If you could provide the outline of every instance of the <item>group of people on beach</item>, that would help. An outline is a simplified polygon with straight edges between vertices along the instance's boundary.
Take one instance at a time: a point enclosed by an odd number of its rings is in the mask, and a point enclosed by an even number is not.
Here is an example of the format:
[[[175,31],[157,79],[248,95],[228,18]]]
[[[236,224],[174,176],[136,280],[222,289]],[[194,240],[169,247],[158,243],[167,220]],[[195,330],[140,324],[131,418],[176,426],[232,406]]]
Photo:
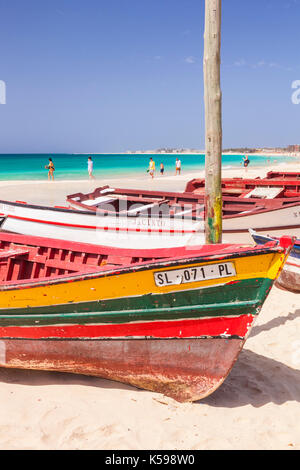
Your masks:
[[[55,169],[54,164],[51,157],[49,160],[48,165],[45,166],[45,169],[48,169],[48,180],[54,180],[54,173]],[[88,170],[89,178],[91,179],[95,179],[95,177],[93,175],[93,161],[91,156],[89,156],[88,159]]]
[[[54,164],[51,158],[49,158],[49,163],[45,167],[45,169],[48,169],[48,180],[54,180],[54,173],[55,169]],[[93,161],[91,155],[88,158],[88,169],[89,179],[96,179],[93,175]],[[153,180],[155,172],[155,162],[151,156],[150,158],[149,167],[148,171]],[[181,174],[181,160],[178,158],[176,158],[175,165],[175,175]],[[243,158],[243,165],[246,171],[250,161],[247,155]],[[163,175],[164,173],[164,165],[162,161],[160,164],[160,174]]]
[[[54,164],[51,157],[50,159],[49,157],[49,162],[47,163],[49,164],[44,167],[48,170],[48,180],[54,180],[54,173],[55,169]],[[93,161],[91,156],[89,156],[88,159],[88,169],[89,179],[96,179],[93,175]],[[155,162],[151,156],[149,163],[149,169],[147,170],[152,178],[154,178],[155,168]],[[181,170],[181,160],[177,158],[176,157],[175,168],[175,175],[179,174],[180,176]],[[163,175],[164,173],[164,165],[161,161],[160,168],[160,174]]]
[[[147,170],[152,178],[152,179],[154,178],[155,168],[155,162],[151,156],[150,158],[149,165],[149,169]],[[175,175],[182,173],[181,172],[181,160],[177,158],[176,157],[175,168]],[[162,161],[160,164],[160,174],[163,175],[164,173],[164,165]]]

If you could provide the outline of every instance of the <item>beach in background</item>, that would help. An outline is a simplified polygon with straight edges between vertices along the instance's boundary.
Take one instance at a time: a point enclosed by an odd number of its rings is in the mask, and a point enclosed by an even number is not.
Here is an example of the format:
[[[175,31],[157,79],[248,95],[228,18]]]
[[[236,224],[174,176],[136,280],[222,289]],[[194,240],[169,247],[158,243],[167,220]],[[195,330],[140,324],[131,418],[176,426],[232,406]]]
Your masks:
[[[0,449],[67,449],[104,449],[129,450],[152,449],[162,450],[229,449],[300,449],[300,314],[299,295],[273,288],[232,371],[221,387],[206,399],[193,403],[179,403],[158,393],[141,390],[120,383],[93,377],[53,372],[0,369],[0,397],[3,405],[0,409],[1,422],[0,431]],[[181,176],[170,175],[156,176],[153,181],[144,171],[133,176],[116,172],[115,177],[106,177],[101,171],[95,180],[80,179],[47,181],[47,171],[42,172],[43,180],[0,181],[0,199],[19,200],[49,205],[58,204],[65,205],[66,194],[90,191],[101,185],[107,184],[117,187],[124,187],[181,191],[192,177],[204,177],[204,168],[187,169],[182,157],[183,169]],[[267,166],[256,167],[251,163],[247,173],[239,164],[232,168],[224,168],[223,177],[247,176],[252,177],[264,176],[268,170],[299,171],[299,161],[296,157]],[[143,167],[148,164],[148,156],[143,155]],[[46,157],[39,160],[42,166],[48,162]],[[81,157],[86,171],[87,157]],[[57,166],[59,158],[53,158]]]
[[[59,159],[52,157],[55,164],[55,181],[48,181],[47,176],[48,172],[44,167],[48,160],[48,154],[43,157],[34,157],[43,168],[41,176],[34,178],[34,171],[29,172],[28,179],[17,169],[18,173],[15,179],[3,178],[7,174],[0,172],[0,199],[13,201],[20,200],[25,202],[46,205],[65,205],[67,195],[79,192],[90,192],[100,186],[107,185],[114,187],[123,187],[152,190],[175,191],[184,191],[187,182],[192,179],[205,177],[205,165],[187,167],[180,155],[182,166],[181,174],[175,176],[175,164],[176,156],[172,155],[173,170],[166,171],[162,177],[159,172],[159,165],[156,164],[156,170],[154,180],[150,177],[146,170],[148,165],[149,157],[145,155],[137,157],[143,160],[138,162],[141,166],[139,170],[134,173],[115,170],[106,173],[100,169],[94,172],[95,180],[88,179],[87,164],[88,154],[80,157],[80,162],[84,157],[84,166],[76,178],[73,173],[73,178],[68,179],[65,173],[65,178],[56,176],[61,172],[63,176],[63,171],[57,169]],[[255,166],[253,162],[253,156],[249,157],[250,164],[247,170],[240,164],[241,156],[234,156],[235,165],[222,166],[222,177],[245,177],[254,178],[258,176],[264,177],[268,171],[299,171],[300,165],[300,157],[266,157],[257,156],[257,160],[262,164]],[[67,160],[69,164],[72,159],[69,155]],[[22,155],[22,166],[24,163],[24,155]],[[112,169],[111,164],[107,166]],[[129,158],[124,155],[125,159]]]
[[[205,154],[152,154],[147,154],[0,154],[0,180],[42,180],[47,179],[47,171],[45,167],[48,163],[48,159],[52,157],[55,167],[55,180],[83,180],[88,178],[87,163],[88,157],[91,156],[93,160],[93,173],[96,178],[135,177],[141,177],[145,176],[149,165],[149,160],[151,156],[154,160],[156,165],[156,173],[159,174],[159,166],[162,161],[165,168],[165,176],[175,174],[175,161],[178,157],[182,163],[182,169],[185,173],[204,170],[205,164]],[[249,156],[251,167],[260,168],[265,168],[270,165],[284,163],[294,163],[295,157],[283,155],[249,155]],[[242,166],[242,159],[244,155],[230,154],[224,154],[222,158],[222,166],[224,170],[239,168]]]

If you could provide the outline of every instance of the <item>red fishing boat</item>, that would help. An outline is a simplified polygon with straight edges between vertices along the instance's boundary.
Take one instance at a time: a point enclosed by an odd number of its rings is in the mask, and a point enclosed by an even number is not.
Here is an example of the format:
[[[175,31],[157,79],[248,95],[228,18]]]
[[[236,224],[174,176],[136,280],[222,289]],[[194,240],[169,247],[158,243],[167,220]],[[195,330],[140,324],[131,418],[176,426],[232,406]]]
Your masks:
[[[253,228],[259,232],[273,231],[277,236],[291,233],[296,236],[300,237],[300,179],[290,179],[265,178],[248,179],[244,178],[222,178],[223,208],[222,218],[224,239],[228,241],[248,241],[248,229]],[[89,194],[77,193],[67,196],[67,204],[76,209],[94,212],[100,216],[106,209],[107,221],[109,222],[110,209],[112,215],[119,214],[123,203],[123,214],[132,207],[136,208],[138,219],[142,217],[151,219],[155,218],[154,205],[166,208],[165,214],[177,217],[183,214],[186,222],[190,216],[197,224],[204,215],[205,179],[196,179],[189,182],[182,193],[114,188],[107,186],[99,187]]]
[[[240,198],[248,198],[255,197],[263,199],[271,199],[283,197],[288,199],[289,198],[300,197],[300,173],[294,172],[269,172],[265,178],[243,178],[239,177],[231,178],[222,178],[221,186],[223,195],[234,196]],[[199,195],[204,193],[205,187],[205,178],[197,178],[188,182],[185,189],[186,192],[191,192]]]
[[[273,171],[269,171],[266,176],[267,179],[279,179],[283,180],[287,179],[292,180],[300,180],[300,172],[287,172]]]

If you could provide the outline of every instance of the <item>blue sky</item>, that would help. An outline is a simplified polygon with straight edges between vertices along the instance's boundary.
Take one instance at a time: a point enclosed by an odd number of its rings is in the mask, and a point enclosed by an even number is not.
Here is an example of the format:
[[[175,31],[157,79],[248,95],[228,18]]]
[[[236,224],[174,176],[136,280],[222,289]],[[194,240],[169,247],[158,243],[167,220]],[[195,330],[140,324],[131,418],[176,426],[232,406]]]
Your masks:
[[[6,104],[0,104],[0,153],[63,152],[118,152],[166,147],[204,148],[203,65],[204,0],[0,0],[0,79],[6,83]],[[223,100],[223,148],[245,146],[282,146],[300,142],[300,106],[292,103],[292,82],[300,79],[300,0],[223,0],[222,13],[222,60],[221,73]]]

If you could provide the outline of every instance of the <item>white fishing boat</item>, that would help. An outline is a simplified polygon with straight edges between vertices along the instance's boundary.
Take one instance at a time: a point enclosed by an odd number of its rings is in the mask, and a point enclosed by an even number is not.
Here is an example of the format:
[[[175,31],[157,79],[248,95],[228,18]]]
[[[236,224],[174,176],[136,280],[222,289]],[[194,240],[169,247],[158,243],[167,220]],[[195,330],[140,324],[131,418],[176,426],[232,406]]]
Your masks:
[[[150,207],[146,213],[137,208],[119,213],[109,213],[100,210],[95,212],[74,210],[60,207],[48,207],[16,202],[0,201],[0,210],[4,215],[4,219],[1,225],[1,230],[21,234],[60,239],[114,247],[151,249],[158,248],[179,247],[204,244],[203,225],[202,217],[187,217],[182,212],[171,216],[162,212],[149,212]]]
[[[204,230],[204,194],[137,190],[114,188],[104,186],[87,195],[79,193],[66,197],[70,207],[48,207],[20,202],[0,201],[0,212],[4,217],[1,227],[4,231],[82,242],[105,245],[115,247],[152,249],[157,248],[178,247],[205,243]],[[250,227],[260,233],[272,232],[275,236],[290,235],[300,238],[300,197],[286,195],[282,189],[272,187],[266,188],[258,187],[247,191],[243,196],[223,196],[223,242],[248,243],[251,239],[248,231]]]

